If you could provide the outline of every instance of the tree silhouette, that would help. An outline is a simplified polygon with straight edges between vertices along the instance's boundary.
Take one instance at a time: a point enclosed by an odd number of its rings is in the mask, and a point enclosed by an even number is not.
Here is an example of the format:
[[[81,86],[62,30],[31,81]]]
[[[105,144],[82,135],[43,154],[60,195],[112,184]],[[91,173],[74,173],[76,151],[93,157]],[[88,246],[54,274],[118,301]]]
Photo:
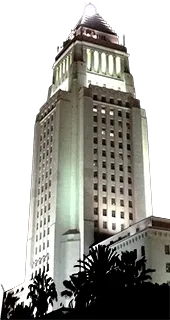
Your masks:
[[[70,276],[70,281],[64,281],[63,283],[66,288],[61,294],[63,296],[72,297],[71,303],[75,306],[76,309],[86,308],[95,306],[96,309],[100,309],[104,304],[108,304],[108,301],[114,300],[117,296],[120,297],[122,289],[144,283],[147,280],[151,280],[151,276],[148,274],[156,270],[154,270],[145,268],[146,261],[145,256],[138,260],[137,260],[135,252],[122,252],[121,257],[115,252],[117,251],[109,246],[100,246],[90,248],[88,257],[84,255],[83,260],[78,260],[79,264],[74,266],[80,268],[79,272]]]
[[[3,302],[2,306],[1,319],[8,319],[10,318],[15,307],[16,303],[19,299],[19,298],[15,296],[13,291],[11,292],[7,292],[9,293],[4,292]]]
[[[55,285],[51,277],[47,277],[47,273],[46,275],[44,271],[41,275],[41,272],[33,278],[32,282],[33,283],[28,286],[29,292],[27,296],[27,299],[31,298],[31,302],[30,306],[32,311],[36,313],[36,317],[43,317],[46,313],[50,304],[51,305],[53,306],[53,301],[56,300],[57,302],[57,294]]]
[[[18,304],[15,308],[10,319],[32,319],[34,318],[32,313],[32,309],[28,306],[23,306],[22,304]]]

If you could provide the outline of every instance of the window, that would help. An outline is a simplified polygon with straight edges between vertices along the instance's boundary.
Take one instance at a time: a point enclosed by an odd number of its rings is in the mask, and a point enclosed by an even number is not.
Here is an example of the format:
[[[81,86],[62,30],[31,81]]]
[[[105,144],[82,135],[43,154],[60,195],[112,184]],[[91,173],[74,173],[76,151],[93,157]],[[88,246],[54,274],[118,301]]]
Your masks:
[[[44,218],[44,225],[46,225],[46,218]]]
[[[120,190],[120,194],[124,194],[124,188],[121,187]]]
[[[111,193],[115,193],[115,186],[111,186]]]
[[[127,130],[131,129],[130,128],[130,123],[126,123]]]
[[[128,189],[128,195],[131,196],[132,196],[132,190],[130,189]]]
[[[130,137],[130,134],[128,132],[127,134],[127,138],[129,141]]]
[[[93,143],[96,144],[97,144],[98,140],[96,137],[94,138],[93,139]]]
[[[121,199],[120,202],[120,206],[124,206],[124,200]]]
[[[106,124],[106,119],[104,118],[102,118],[102,124]]]
[[[94,178],[97,178],[98,176],[98,172],[96,171],[95,170],[93,174]]]
[[[105,209],[103,209],[103,216],[107,216],[107,210]]]
[[[49,269],[49,263],[47,263],[47,270],[46,270],[48,273]]]
[[[106,146],[106,140],[104,139],[102,139],[102,145]]]
[[[41,244],[39,247],[39,252],[41,252]]]
[[[122,128],[122,121],[118,121],[118,124],[119,128]]]
[[[114,147],[114,141],[111,141],[110,144],[111,147]]]
[[[114,137],[114,131],[112,130],[110,130],[110,136],[113,137]]]
[[[97,133],[97,127],[94,127],[93,129],[94,133]]]
[[[115,175],[111,175],[111,181],[115,181]]]
[[[43,243],[43,251],[45,248],[45,243]]]
[[[97,106],[95,106],[97,105],[93,106],[93,112],[97,112]]]
[[[50,215],[48,215],[48,222],[50,222]]]
[[[110,155],[113,160],[114,158],[114,152],[111,152]]]
[[[48,210],[50,210],[51,206],[49,202],[48,206]]]
[[[107,190],[106,185],[103,185],[102,188],[103,192],[106,192]]]
[[[49,187],[51,187],[51,180],[49,180]]]
[[[37,218],[39,218],[39,212],[37,210]]]
[[[47,240],[47,247],[49,247],[49,240]]]
[[[114,99],[112,98],[110,98],[110,104],[114,104]]]
[[[169,273],[170,273],[170,263],[166,263],[166,272]]]
[[[114,125],[114,120],[112,119],[111,118],[110,123],[111,126]],[[110,112],[111,112],[111,111],[110,110]]]
[[[38,224],[37,222],[36,229],[38,229]]]
[[[44,229],[43,236],[44,238],[46,235],[46,231]]]
[[[124,224],[121,224],[121,231],[124,230]]]
[[[111,170],[114,170],[115,168],[115,167],[114,163],[111,163]]]
[[[120,183],[123,183],[124,181],[123,176],[120,176],[119,179]]]
[[[93,116],[93,121],[96,122],[97,122],[97,116]]]
[[[35,249],[35,254],[37,254],[37,246]]]
[[[105,135],[106,134],[106,130],[104,129],[102,129],[102,135]]]
[[[131,173],[131,166],[128,166],[128,172]]]
[[[105,220],[103,223],[103,228],[106,229],[107,229],[107,222]]]
[[[112,210],[112,217],[116,217],[116,213],[115,210]]]
[[[42,227],[42,219],[40,222],[40,227]]]
[[[123,165],[119,165],[119,170],[122,171],[123,171]]]
[[[107,198],[105,197],[103,197],[103,204],[107,204]]]
[[[49,191],[49,198],[51,198],[51,191]]]
[[[129,201],[129,207],[132,208],[132,201]]]
[[[102,107],[101,109],[101,113],[105,114],[106,113],[105,108],[106,107]]]
[[[120,215],[121,219],[124,219],[124,212],[122,211],[121,210]]]
[[[111,205],[115,205],[116,203],[116,202],[115,198],[111,198]]]
[[[49,235],[50,232],[50,228],[47,229],[47,234]]]
[[[96,194],[94,197],[94,202],[98,202],[98,196]]]
[[[112,230],[116,230],[116,224],[114,223],[112,223]]]
[[[119,138],[122,138],[122,132],[119,132],[118,136],[119,134]]]
[[[97,228],[98,228],[98,221],[96,219],[94,222],[94,227]]]
[[[128,184],[131,184],[132,182],[132,180],[129,176],[128,178]]]
[[[119,109],[118,114],[119,115],[117,116],[122,117],[122,113]],[[119,102],[120,103],[119,101],[122,101],[120,100],[118,100],[118,106],[119,104],[120,106]]]
[[[102,150],[102,156],[105,157],[106,157],[106,150]]]
[[[36,243],[38,240],[38,235],[36,235]]]
[[[104,179],[105,181],[106,177],[106,173],[103,173],[102,175],[102,179]]]
[[[42,233],[40,233],[39,238],[41,241],[42,237]]]
[[[126,118],[129,119],[130,119],[130,115],[129,112],[126,112]],[[126,108],[128,106],[129,108],[129,103],[127,101],[126,103]]]
[[[97,149],[95,149],[93,150],[94,154],[97,154]]]
[[[145,247],[143,246],[141,246],[141,255],[144,256],[145,256]]]
[[[120,100],[118,100],[117,103],[119,106],[122,106],[122,101]],[[120,116],[122,115],[119,115],[119,112],[122,112],[120,111],[118,111],[118,115],[119,116]]]
[[[93,100],[96,100],[97,102],[98,99],[96,94],[94,95],[93,96]]]
[[[102,96],[101,99],[102,102],[106,102],[106,97],[104,96]]]
[[[93,166],[96,167],[97,165],[97,160],[94,160],[93,162]]]
[[[94,208],[94,215],[98,215],[98,208]]]
[[[94,185],[94,190],[98,190],[98,186],[96,182]]]
[[[133,213],[129,213],[129,220],[133,220]]]
[[[106,168],[106,162],[102,162],[102,168]]]
[[[165,254],[170,255],[170,245],[165,245]]]
[[[119,143],[119,148],[122,149],[123,148],[123,144],[121,143]]]

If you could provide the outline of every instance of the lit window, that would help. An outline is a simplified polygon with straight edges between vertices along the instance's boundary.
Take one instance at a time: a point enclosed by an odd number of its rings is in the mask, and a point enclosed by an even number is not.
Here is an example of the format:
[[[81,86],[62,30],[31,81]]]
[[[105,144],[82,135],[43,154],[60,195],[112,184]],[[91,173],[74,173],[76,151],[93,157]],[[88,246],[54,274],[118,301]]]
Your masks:
[[[111,55],[109,55],[109,74],[112,75],[113,73],[113,56]]]
[[[99,54],[96,50],[94,53],[94,69],[97,73],[98,72],[99,64]]]
[[[106,55],[107,54],[103,53],[101,55],[101,59],[102,67],[101,65],[102,73],[106,73]]]
[[[106,130],[104,129],[102,129],[102,135],[105,135],[106,134]]]
[[[102,114],[105,114],[106,112],[104,108],[102,108],[101,111]]]
[[[90,70],[91,70],[91,53],[90,49],[87,49],[87,69]]]
[[[96,168],[97,164],[97,160],[94,160],[93,162],[93,166],[95,166]]]
[[[93,108],[93,112],[97,112],[97,107],[95,105]]]
[[[114,131],[112,130],[110,130],[110,136],[114,137],[112,136],[114,136]]]

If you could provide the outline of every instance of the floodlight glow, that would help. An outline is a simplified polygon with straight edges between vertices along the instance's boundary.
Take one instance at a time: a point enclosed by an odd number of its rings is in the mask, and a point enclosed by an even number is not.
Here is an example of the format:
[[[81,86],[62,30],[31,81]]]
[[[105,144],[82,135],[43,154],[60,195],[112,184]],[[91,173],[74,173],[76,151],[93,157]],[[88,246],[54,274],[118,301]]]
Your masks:
[[[96,14],[96,10],[95,6],[90,3],[89,4],[85,6],[84,13],[84,15],[88,16],[92,16]]]

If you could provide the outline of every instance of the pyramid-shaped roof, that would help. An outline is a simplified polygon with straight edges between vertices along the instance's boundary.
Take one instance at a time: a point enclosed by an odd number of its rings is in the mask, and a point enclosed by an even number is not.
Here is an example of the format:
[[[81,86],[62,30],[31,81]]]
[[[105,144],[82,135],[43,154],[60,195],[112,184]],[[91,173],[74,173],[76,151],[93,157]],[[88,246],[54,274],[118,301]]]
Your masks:
[[[84,10],[84,13],[80,20],[78,22],[74,29],[75,30],[76,30],[81,26],[83,26],[92,29],[102,32],[114,35],[117,35],[107,23],[97,12],[95,7],[93,5],[89,4],[90,5],[86,6],[88,8],[89,6],[94,8],[94,13],[92,14],[88,14],[88,11]]]

